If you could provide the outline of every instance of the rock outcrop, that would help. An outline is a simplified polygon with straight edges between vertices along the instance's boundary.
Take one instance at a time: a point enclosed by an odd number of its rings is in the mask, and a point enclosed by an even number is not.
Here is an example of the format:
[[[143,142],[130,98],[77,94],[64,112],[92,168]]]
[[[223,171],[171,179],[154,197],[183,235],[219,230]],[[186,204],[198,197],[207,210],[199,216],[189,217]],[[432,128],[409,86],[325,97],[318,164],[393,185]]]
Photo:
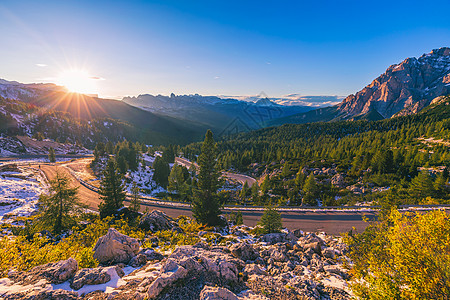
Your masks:
[[[86,285],[95,285],[105,283],[110,281],[112,272],[116,272],[121,278],[124,274],[123,271],[120,267],[116,266],[112,266],[110,267],[88,268],[81,269],[77,272],[74,277],[71,286],[74,290],[78,290]]]
[[[175,227],[174,221],[172,219],[162,212],[157,210],[152,210],[154,211],[148,212],[142,216],[139,225],[140,228],[154,232],[158,231],[169,230]]]
[[[233,293],[229,290],[224,288],[208,286],[206,285],[203,289],[200,294],[200,300],[238,300],[238,297]]]
[[[398,64],[393,65],[388,68],[385,73],[380,76],[362,90],[355,94],[347,97],[338,106],[339,114],[343,117],[348,118],[366,114],[374,110],[383,117],[388,118],[402,111],[404,112],[399,114],[409,114],[417,112],[429,104],[435,98],[444,95],[450,94],[450,48],[440,48],[432,51],[418,58],[409,58]]]
[[[96,244],[94,248],[94,253],[93,257],[101,264],[107,265],[117,263],[127,263],[134,257],[135,257],[139,250],[139,244],[137,240],[120,233],[115,228],[110,228],[105,236],[100,237]]]
[[[70,259],[60,261],[55,263],[50,263],[43,265],[37,266],[32,269],[28,272],[14,272],[9,274],[10,279],[17,283],[24,284],[22,285],[34,284],[39,281],[43,279],[51,283],[58,284],[68,280],[68,279],[72,278],[78,269],[78,264],[76,260],[72,258],[68,258]]]

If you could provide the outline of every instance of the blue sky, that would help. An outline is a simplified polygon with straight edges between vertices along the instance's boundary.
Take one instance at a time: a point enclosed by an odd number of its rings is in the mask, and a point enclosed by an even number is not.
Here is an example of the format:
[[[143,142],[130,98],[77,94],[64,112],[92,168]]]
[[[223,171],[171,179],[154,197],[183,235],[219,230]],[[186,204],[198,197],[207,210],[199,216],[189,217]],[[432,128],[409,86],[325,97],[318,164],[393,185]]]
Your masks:
[[[91,75],[104,79],[96,82],[99,95],[106,97],[119,97],[144,93],[159,94],[183,94],[196,93],[208,95],[255,95],[262,91],[273,97],[296,93],[304,95],[346,95],[356,92],[369,83],[389,66],[411,56],[419,56],[436,48],[450,45],[450,1],[444,1],[294,1],[131,1],[29,1],[1,0],[0,5],[0,78],[25,82],[46,82],[54,80],[63,71],[72,68],[87,70]]]

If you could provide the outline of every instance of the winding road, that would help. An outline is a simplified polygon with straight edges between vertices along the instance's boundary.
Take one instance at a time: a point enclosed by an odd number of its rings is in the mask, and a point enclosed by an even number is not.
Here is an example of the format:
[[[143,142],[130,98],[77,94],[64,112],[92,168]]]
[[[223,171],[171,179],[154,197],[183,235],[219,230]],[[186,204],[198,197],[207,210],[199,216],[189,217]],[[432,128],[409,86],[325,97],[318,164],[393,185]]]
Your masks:
[[[296,210],[281,210],[283,226],[291,230],[298,229],[309,232],[322,231],[332,234],[338,234],[350,231],[353,227],[359,232],[363,230],[368,224],[362,220],[363,214],[371,219],[376,217],[376,213],[372,212],[352,211],[333,211],[327,210],[327,211]],[[71,173],[67,167],[71,163],[62,164],[40,164],[41,169],[49,180],[54,178],[57,171],[67,175],[72,179],[71,186],[78,187],[78,195],[81,201],[86,204],[93,210],[98,210],[98,206],[101,201],[98,193],[82,185],[75,176]],[[189,205],[180,206],[174,206],[173,203],[165,203],[161,201],[143,201],[141,205],[141,211],[156,209],[163,211],[171,217],[175,218],[181,215],[193,216]],[[223,211],[225,215],[233,211],[241,210],[245,224],[249,226],[254,226],[259,220],[263,213],[263,209],[259,208],[249,209],[249,207],[240,209],[231,207],[225,207]]]
[[[256,181],[256,179],[246,175],[228,172],[222,172],[223,176],[232,180],[240,183],[243,184],[246,182],[250,188]],[[198,169],[198,167],[197,163],[193,163],[192,162],[187,159],[179,157],[175,157],[175,162],[186,167],[186,168],[190,168],[192,164],[194,164],[197,169]]]

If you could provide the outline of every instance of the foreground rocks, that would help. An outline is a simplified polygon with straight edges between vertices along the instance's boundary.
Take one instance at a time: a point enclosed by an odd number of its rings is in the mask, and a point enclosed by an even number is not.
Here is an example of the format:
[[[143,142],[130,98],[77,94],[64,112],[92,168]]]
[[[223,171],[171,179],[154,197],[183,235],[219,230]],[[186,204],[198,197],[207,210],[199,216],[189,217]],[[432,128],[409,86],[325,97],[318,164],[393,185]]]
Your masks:
[[[36,267],[28,272],[10,272],[8,278],[0,279],[0,299],[172,299],[200,299],[204,300],[227,299],[349,299],[345,281],[349,277],[343,265],[347,260],[345,254],[348,248],[337,238],[321,234],[285,231],[281,233],[262,236],[250,236],[250,228],[244,226],[236,226],[231,229],[232,235],[227,232],[215,233],[222,242],[215,244],[207,244],[205,240],[196,244],[176,247],[172,253],[164,255],[153,249],[140,249],[137,241],[112,229],[104,236],[99,239],[95,247],[95,257],[102,258],[102,267],[79,269],[77,262],[71,259]]]
[[[100,237],[96,244],[94,248],[94,253],[93,257],[101,264],[109,265],[116,263],[127,263],[136,255],[139,250],[139,244],[137,240],[133,238],[127,236],[120,233],[114,228],[110,228],[105,236]]]
[[[175,227],[175,223],[172,219],[162,212],[157,210],[152,210],[154,211],[148,212],[142,216],[141,220],[139,223],[139,227],[143,229],[152,231],[153,232],[167,230],[169,230]]]

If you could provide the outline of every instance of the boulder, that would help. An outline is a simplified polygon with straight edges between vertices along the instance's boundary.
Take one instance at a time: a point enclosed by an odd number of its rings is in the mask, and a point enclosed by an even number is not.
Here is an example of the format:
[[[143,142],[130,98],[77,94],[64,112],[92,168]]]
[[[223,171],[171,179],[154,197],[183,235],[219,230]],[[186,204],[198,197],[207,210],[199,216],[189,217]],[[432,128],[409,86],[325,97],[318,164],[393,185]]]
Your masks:
[[[100,237],[96,244],[94,248],[94,252],[93,257],[101,264],[107,265],[117,263],[127,263],[138,253],[139,249],[139,244],[137,240],[126,235],[122,234],[115,229],[114,228],[110,228],[105,236]]]
[[[161,272],[160,276],[154,281],[152,283],[149,287],[147,293],[148,298],[151,299],[156,298],[161,292],[163,290],[168,286],[169,286],[176,281],[186,276],[188,272],[187,270],[172,260],[168,260],[165,265]]]
[[[139,227],[143,229],[152,231],[153,232],[166,230],[170,230],[175,227],[176,223],[169,217],[164,213],[160,211],[156,210],[151,211],[143,215],[139,223]]]
[[[138,254],[138,255],[134,257],[130,260],[129,265],[133,267],[137,267],[145,265],[147,262],[147,256],[144,254]]]
[[[78,271],[75,275],[72,282],[71,286],[74,290],[78,290],[85,285],[93,285],[102,284],[110,281],[113,275],[114,276],[116,272],[120,277],[124,274],[121,268],[115,266],[110,267],[86,268],[85,268]]]
[[[261,241],[265,242],[269,244],[274,244],[278,243],[285,242],[287,234],[285,233],[270,233],[262,236]]]
[[[164,257],[163,255],[157,252],[150,248],[144,248],[143,250],[142,248],[140,252],[139,250],[138,256],[141,254],[145,255],[147,260],[148,261],[155,260],[159,260],[159,261],[163,259]],[[130,263],[131,265],[131,260]]]
[[[206,285],[203,289],[200,294],[200,300],[238,300],[238,297],[228,289],[220,287],[214,287]]]
[[[37,266],[32,269],[28,272],[20,272],[12,273],[8,276],[14,281],[25,285],[28,284],[33,284],[37,282],[42,279],[45,279],[51,283],[58,284],[64,282],[73,277],[78,269],[78,264],[76,260],[70,257],[69,259],[43,265]]]
[[[210,250],[206,245],[204,248],[200,242],[194,246],[180,246],[172,253],[164,263],[159,275],[157,279],[149,286],[147,294],[150,299],[158,296],[163,290],[181,279],[185,279],[185,282],[192,282],[186,278],[198,278],[200,276],[209,282],[224,285],[228,285],[232,286],[237,284],[239,271],[246,265],[242,260],[235,258],[231,255],[220,251],[220,249]]]
[[[247,260],[253,261],[259,256],[257,251],[255,251],[255,250],[251,244],[245,243],[238,243],[240,244],[235,244],[231,246],[230,250],[233,255],[238,258],[244,261],[249,261]]]
[[[320,254],[321,254],[321,244],[318,242],[312,242],[314,243],[305,244],[303,247],[305,251],[308,249],[312,249],[315,253]]]
[[[263,270],[256,264],[247,264],[244,269],[243,273],[248,276],[255,275],[267,275],[267,272]]]
[[[333,248],[329,247],[322,249],[322,255],[327,258],[331,258],[331,259],[335,258],[335,250]]]

